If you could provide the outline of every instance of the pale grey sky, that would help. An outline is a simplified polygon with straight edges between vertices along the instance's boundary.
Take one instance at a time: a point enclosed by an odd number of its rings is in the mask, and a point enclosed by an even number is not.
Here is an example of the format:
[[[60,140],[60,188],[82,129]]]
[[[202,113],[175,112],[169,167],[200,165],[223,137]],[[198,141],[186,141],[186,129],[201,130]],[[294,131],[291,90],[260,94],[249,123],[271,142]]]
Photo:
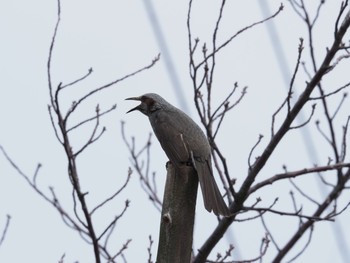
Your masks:
[[[58,144],[51,126],[47,108],[49,102],[46,65],[49,47],[57,15],[57,4],[55,0],[15,0],[0,2],[0,116],[1,122],[0,143],[23,171],[32,175],[38,162],[44,165],[37,180],[40,187],[49,193],[48,186],[53,186],[62,203],[71,208],[71,187],[66,173],[67,165],[62,147]],[[161,51],[143,2],[107,0],[103,1],[62,0],[62,20],[58,33],[52,61],[52,75],[54,84],[71,82],[93,68],[93,74],[83,82],[67,91],[62,100],[67,107],[87,90],[112,81],[149,63]],[[285,98],[286,86],[266,25],[261,25],[239,36],[228,48],[219,55],[214,100],[219,102],[237,81],[241,87],[248,86],[248,94],[238,107],[232,111],[223,126],[218,141],[227,157],[229,168],[239,187],[246,175],[248,153],[261,133],[265,136],[255,155],[259,154],[270,138],[271,115]],[[108,196],[124,182],[130,164],[128,154],[120,133],[120,120],[126,120],[127,135],[135,136],[139,147],[146,140],[151,129],[147,119],[140,114],[125,115],[126,110],[136,105],[125,98],[151,92],[156,92],[178,107],[184,104],[178,100],[163,57],[154,67],[99,94],[84,105],[76,120],[92,115],[97,102],[103,110],[117,103],[117,110],[103,119],[101,124],[107,127],[107,133],[78,159],[82,185],[89,192],[88,199],[92,206]],[[0,232],[5,223],[6,213],[13,217],[6,238],[0,249],[0,262],[57,262],[64,253],[66,262],[92,262],[92,248],[83,241],[77,233],[65,226],[56,210],[41,199],[1,156],[0,161]],[[125,255],[129,262],[147,262],[148,235],[155,240],[152,253],[156,255],[158,232],[159,213],[151,204],[139,186],[138,176],[134,172],[129,186],[114,204],[97,216],[96,224],[99,231],[123,208],[125,199],[131,199],[131,207],[118,224],[113,239],[118,250],[127,239],[133,239]],[[192,98],[192,89],[188,71],[188,46],[186,26],[188,1],[152,1],[164,38],[188,107],[187,113],[198,121]],[[283,163],[291,170],[313,166],[299,131],[288,134],[262,172],[260,179],[282,172]],[[239,250],[240,260],[257,256],[264,231],[259,221],[234,224],[230,232],[213,251],[211,258],[215,259],[216,253],[225,251],[231,241]],[[307,38],[306,29],[285,0],[285,9],[274,21],[289,68],[293,70],[296,60],[299,37]],[[329,223],[321,222],[315,228],[311,245],[296,262],[342,262]],[[253,1],[229,1],[218,38],[223,40],[245,26],[263,18],[260,6]],[[213,1],[195,1],[191,33],[203,42],[211,42],[210,35],[219,8]],[[340,2],[326,1],[319,25],[315,28],[316,50],[320,61],[332,39],[335,19]],[[199,195],[193,248],[197,250],[215,227],[216,217],[205,210]],[[280,183],[277,187],[269,188],[259,194],[266,206],[279,196],[278,208],[292,209],[289,193],[292,185]],[[158,172],[160,197],[163,190],[166,158],[154,136],[152,151],[152,169]],[[268,223],[276,227],[274,233],[283,244],[297,226],[294,221],[285,217],[273,216]],[[312,121],[310,131],[317,146],[319,165],[326,164],[330,149],[316,130]],[[335,77],[323,80],[333,90],[348,81],[349,62],[343,63],[335,73]],[[306,191],[317,199],[321,196],[313,175],[309,175],[299,182]],[[79,146],[90,135],[88,126],[73,137],[73,145]],[[335,223],[346,230],[350,211],[345,211]],[[350,109],[348,103],[339,115],[339,134]],[[296,83],[297,90],[302,91],[307,76],[301,72]],[[281,3],[267,0],[273,13]],[[322,118],[323,110],[318,106],[314,118]],[[265,262],[275,254],[272,243]],[[345,193],[339,205],[349,201],[349,193]],[[312,211],[313,206],[305,204],[303,211]],[[304,111],[307,116],[312,106],[308,105]],[[295,250],[287,258],[296,254]],[[308,54],[305,49],[306,63]]]

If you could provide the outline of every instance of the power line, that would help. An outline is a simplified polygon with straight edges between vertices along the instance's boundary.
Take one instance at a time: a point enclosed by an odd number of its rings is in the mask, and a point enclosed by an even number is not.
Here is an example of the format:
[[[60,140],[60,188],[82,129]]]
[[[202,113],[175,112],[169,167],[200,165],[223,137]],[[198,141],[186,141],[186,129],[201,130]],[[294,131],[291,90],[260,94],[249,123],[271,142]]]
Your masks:
[[[169,51],[168,46],[158,19],[157,14],[154,8],[151,0],[145,0],[141,2],[143,2],[150,22],[157,42],[162,54],[169,78],[173,89],[176,95],[181,107],[185,112],[189,113],[189,108],[184,95],[183,89],[181,84],[175,67],[173,61],[172,57]]]

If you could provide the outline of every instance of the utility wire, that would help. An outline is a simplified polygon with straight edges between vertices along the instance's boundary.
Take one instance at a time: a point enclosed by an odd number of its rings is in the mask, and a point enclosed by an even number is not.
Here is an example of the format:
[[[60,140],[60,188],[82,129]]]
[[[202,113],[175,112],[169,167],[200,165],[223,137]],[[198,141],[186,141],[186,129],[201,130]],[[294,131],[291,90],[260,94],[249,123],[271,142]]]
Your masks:
[[[176,95],[179,102],[180,106],[185,112],[189,113],[189,108],[185,98],[182,86],[179,79],[178,74],[174,65],[172,57],[169,51],[168,46],[158,19],[157,14],[154,8],[153,4],[151,0],[143,0],[144,6],[150,22],[157,42],[160,49],[172,87]]]

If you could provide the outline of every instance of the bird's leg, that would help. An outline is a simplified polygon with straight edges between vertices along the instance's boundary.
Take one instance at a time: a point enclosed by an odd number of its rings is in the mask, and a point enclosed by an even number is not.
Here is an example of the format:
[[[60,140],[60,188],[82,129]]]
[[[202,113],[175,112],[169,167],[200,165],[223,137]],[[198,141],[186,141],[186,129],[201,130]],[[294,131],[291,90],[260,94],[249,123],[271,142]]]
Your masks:
[[[188,159],[185,163],[186,167],[187,166],[193,167],[193,163],[191,159]]]
[[[190,153],[190,156],[188,160],[184,162],[180,162],[181,164],[186,166],[196,168],[195,165],[193,154],[192,150]]]

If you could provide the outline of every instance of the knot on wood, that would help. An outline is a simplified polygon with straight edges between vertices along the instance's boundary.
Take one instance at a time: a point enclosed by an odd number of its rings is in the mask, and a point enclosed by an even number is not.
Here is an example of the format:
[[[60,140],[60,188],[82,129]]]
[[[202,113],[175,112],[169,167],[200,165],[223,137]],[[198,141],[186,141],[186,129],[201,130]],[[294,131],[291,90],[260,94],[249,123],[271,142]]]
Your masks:
[[[172,219],[170,213],[169,212],[165,213],[162,217],[162,221],[166,224],[170,224],[172,223]]]

